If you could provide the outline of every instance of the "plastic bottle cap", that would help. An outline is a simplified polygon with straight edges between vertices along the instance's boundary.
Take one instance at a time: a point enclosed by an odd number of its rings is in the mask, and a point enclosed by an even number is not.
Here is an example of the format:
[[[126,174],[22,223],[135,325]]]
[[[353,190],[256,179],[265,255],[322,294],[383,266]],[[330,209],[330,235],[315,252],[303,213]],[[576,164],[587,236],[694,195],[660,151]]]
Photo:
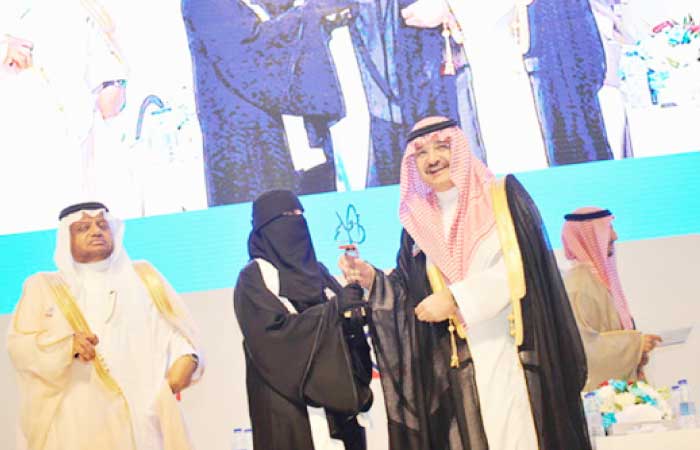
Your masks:
[[[591,398],[595,397],[595,393],[594,392],[590,392],[585,394],[584,398]]]
[[[670,389],[675,390],[679,390],[680,388],[680,386],[676,385],[675,385]]]
[[[687,380],[686,379],[682,379],[678,381],[679,386],[680,385],[685,384],[687,384]]]
[[[239,433],[242,432],[242,429],[240,428],[236,428],[232,431],[235,433]]]

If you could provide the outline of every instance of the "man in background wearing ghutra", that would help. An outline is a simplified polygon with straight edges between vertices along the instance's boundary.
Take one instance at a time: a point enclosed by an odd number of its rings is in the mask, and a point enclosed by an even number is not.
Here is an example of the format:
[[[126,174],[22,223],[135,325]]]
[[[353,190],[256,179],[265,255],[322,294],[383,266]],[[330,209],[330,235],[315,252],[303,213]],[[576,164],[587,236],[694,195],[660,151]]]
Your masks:
[[[561,237],[566,257],[573,265],[564,273],[564,281],[581,334],[587,358],[589,371],[585,391],[594,390],[603,382],[612,378],[630,380],[644,378],[643,367],[649,362],[649,354],[661,340],[658,335],[644,334],[636,329],[626,297],[622,289],[617,269],[615,249],[615,242],[618,236],[612,225],[614,217],[610,211],[595,207],[584,207],[566,215]]]

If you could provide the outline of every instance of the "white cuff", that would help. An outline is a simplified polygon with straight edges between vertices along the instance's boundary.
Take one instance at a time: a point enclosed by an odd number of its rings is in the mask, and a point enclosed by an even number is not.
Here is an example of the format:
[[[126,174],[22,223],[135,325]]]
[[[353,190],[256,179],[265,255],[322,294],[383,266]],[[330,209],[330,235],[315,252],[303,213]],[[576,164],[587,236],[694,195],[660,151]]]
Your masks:
[[[171,339],[170,346],[170,363],[171,365],[181,357],[185,355],[194,354],[196,355],[197,353],[193,347],[179,332],[175,331]]]
[[[472,275],[449,286],[451,292],[456,301],[467,326],[473,326],[496,316],[510,304],[509,290],[506,269],[502,257],[495,265],[481,272]]]

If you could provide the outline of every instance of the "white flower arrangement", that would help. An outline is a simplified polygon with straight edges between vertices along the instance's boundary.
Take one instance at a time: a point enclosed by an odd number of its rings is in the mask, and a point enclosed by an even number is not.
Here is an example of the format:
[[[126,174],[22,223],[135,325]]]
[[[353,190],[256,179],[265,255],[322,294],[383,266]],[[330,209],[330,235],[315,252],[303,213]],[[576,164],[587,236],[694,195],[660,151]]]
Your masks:
[[[636,382],[611,379],[603,383],[594,393],[603,417],[603,424],[606,429],[615,423],[650,421],[671,419],[673,414],[671,407],[667,401],[670,395],[667,388],[657,390],[644,381],[636,381]]]
[[[637,105],[650,103],[665,105],[700,104],[700,27],[689,15],[682,22],[666,21],[654,26],[650,34],[632,46],[628,46],[623,54],[620,64],[620,76],[623,81],[623,89],[630,102]]]

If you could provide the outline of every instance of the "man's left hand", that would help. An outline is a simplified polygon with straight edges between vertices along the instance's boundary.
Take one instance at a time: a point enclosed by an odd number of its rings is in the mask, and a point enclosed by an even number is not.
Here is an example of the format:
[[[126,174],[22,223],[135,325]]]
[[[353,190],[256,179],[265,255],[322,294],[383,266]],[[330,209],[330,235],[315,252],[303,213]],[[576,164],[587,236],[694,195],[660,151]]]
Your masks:
[[[418,28],[436,28],[446,23],[454,40],[459,44],[463,43],[463,38],[460,28],[453,15],[446,0],[418,0],[401,10],[401,14],[407,26]]]
[[[168,383],[173,393],[176,394],[188,387],[191,383],[192,377],[197,368],[197,363],[191,355],[184,355],[176,360],[169,369],[167,376]]]
[[[33,64],[32,49],[33,51],[33,43],[30,41],[12,36],[6,36],[7,51],[3,59],[2,64],[12,68],[18,71],[30,68]]]
[[[407,26],[422,28],[434,28],[440,26],[447,21],[450,14],[449,6],[445,0],[418,0],[401,10],[401,14]]]
[[[449,289],[445,289],[445,290],[432,294],[427,297],[416,306],[415,313],[418,319],[425,322],[440,322],[446,320],[457,311],[457,306],[453,297]]]

